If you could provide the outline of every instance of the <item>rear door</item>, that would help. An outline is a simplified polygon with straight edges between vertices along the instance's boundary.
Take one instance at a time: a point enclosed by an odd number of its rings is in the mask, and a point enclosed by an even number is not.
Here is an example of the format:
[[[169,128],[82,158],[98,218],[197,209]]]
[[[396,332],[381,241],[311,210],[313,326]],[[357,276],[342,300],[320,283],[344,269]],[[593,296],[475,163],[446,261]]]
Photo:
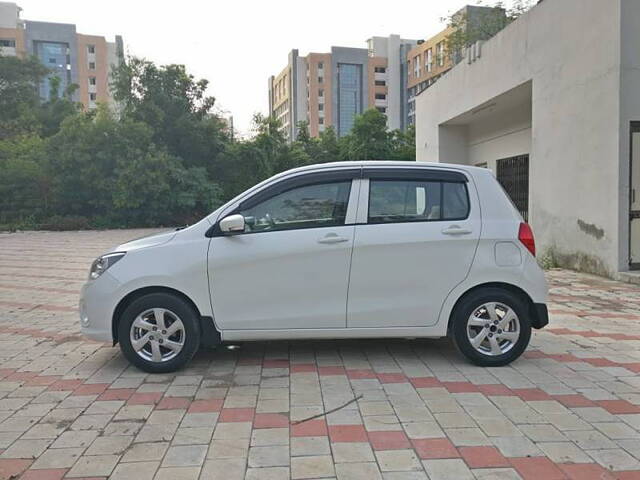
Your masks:
[[[371,327],[399,327],[428,326],[436,323],[440,309],[448,293],[467,276],[474,257],[481,229],[481,220],[476,191],[464,173],[451,170],[415,168],[381,168],[365,168],[360,197],[351,268],[347,315],[348,328]]]

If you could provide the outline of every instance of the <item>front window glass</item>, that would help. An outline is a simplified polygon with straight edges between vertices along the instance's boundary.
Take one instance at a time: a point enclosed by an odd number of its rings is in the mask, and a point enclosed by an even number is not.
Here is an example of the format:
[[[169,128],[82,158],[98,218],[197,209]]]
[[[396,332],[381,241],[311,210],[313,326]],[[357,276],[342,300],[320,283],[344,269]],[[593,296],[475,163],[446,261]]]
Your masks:
[[[256,205],[239,212],[245,217],[246,232],[255,232],[336,226],[344,224],[351,185],[351,181],[338,182],[308,185],[292,189],[270,198]]]

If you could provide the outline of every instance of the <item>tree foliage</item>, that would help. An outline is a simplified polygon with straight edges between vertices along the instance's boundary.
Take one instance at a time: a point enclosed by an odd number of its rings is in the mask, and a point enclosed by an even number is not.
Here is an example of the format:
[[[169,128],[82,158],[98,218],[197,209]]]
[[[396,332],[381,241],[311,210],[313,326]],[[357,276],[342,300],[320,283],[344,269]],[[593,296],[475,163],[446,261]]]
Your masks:
[[[277,119],[256,114],[253,120],[253,136],[248,140],[233,141],[222,119],[214,113],[215,99],[207,94],[208,81],[195,79],[182,65],[158,66],[144,59],[130,58],[117,69],[113,77],[112,89],[118,108],[99,105],[95,111],[84,111],[81,105],[70,101],[74,86],[61,94],[55,77],[50,79],[52,94],[50,100],[42,103],[36,87],[49,72],[36,60],[0,56],[0,211],[0,227],[30,227],[69,228],[180,225],[198,220],[222,203],[255,184],[279,172],[304,165],[342,160],[382,159],[415,160],[415,136],[411,128],[408,132],[388,131],[385,116],[372,108],[356,118],[351,134],[339,138],[332,127],[328,127],[316,138],[310,137],[308,125],[301,123],[297,140],[288,142]]]
[[[478,41],[485,41],[491,38],[527,11],[533,6],[533,0],[511,0],[509,7],[502,1],[498,1],[490,5],[484,5],[479,1],[478,6],[488,7],[481,10],[477,10],[470,16],[463,9],[443,19],[452,30],[445,40],[446,51],[451,60],[456,63],[461,59],[465,50]]]

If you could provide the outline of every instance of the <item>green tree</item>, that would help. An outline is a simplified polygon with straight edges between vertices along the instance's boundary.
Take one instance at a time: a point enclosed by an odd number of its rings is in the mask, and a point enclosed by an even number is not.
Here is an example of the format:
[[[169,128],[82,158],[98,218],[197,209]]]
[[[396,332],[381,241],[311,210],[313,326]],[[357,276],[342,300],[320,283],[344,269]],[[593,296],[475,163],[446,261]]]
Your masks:
[[[386,116],[374,108],[366,110],[362,115],[356,116],[352,130],[348,135],[342,138],[340,143],[341,151],[341,157],[345,160],[381,160],[388,159],[391,153],[390,144],[390,135],[387,128],[386,121]]]
[[[42,216],[48,212],[51,201],[51,183],[47,165],[47,157],[45,153],[45,142],[36,135],[29,135],[0,141],[0,224],[21,223]]]
[[[260,115],[254,116],[253,137],[233,142],[221,121],[211,110],[215,100],[206,94],[207,81],[197,81],[180,65],[159,66],[144,60],[133,58],[118,68],[114,78],[115,97],[120,102],[117,115],[102,103],[96,110],[85,111],[71,100],[75,85],[61,93],[59,79],[51,78],[52,96],[44,103],[38,96],[37,85],[48,72],[34,59],[0,58],[0,77],[0,223],[17,225],[74,226],[149,226],[185,224],[201,218],[222,202],[267,178],[285,170],[310,164],[346,160],[386,159],[411,160],[415,158],[415,131],[388,131],[386,117],[373,108],[356,117],[352,131],[340,139],[333,127],[328,127],[316,138],[311,137],[306,121],[298,124],[298,137],[292,142],[285,136],[277,119]]]
[[[34,58],[23,59],[0,55],[0,140],[20,135],[37,133],[39,129],[39,123],[37,119],[37,110],[40,104],[40,99],[36,87],[49,71]]]
[[[335,130],[334,126],[327,126],[319,135],[318,150],[317,157],[313,160],[318,163],[325,163],[338,161],[342,158],[341,151],[341,145]]]
[[[151,130],[154,143],[166,146],[170,154],[180,157],[188,167],[196,166],[210,169],[218,154],[224,150],[228,138],[226,127],[219,117],[211,112],[215,102],[214,97],[207,95],[208,80],[197,80],[187,72],[184,65],[174,65],[158,66],[152,62],[131,56],[114,71],[112,85],[115,100],[121,103],[123,118],[147,124]]]
[[[188,224],[199,220],[220,204],[220,188],[215,184],[208,181],[206,169],[200,167],[184,168],[179,159],[151,144],[144,155],[131,159],[125,157],[118,159],[117,174],[114,184],[113,197],[114,214],[122,224],[133,226],[148,225],[171,225]]]
[[[455,64],[460,60],[465,50],[478,41],[485,41],[491,38],[532,7],[534,0],[513,0],[510,7],[506,8],[504,2],[499,1],[485,9],[473,11],[473,15],[468,15],[465,10],[458,11],[445,19],[449,27],[453,29],[446,39],[445,43],[447,54]]]
[[[302,121],[298,123],[298,132],[295,144],[293,145],[304,151],[305,154],[309,157],[309,161],[315,163],[319,163],[320,151],[320,143],[318,139],[310,136],[309,129],[309,125],[307,121]]]
[[[390,133],[391,153],[389,159],[403,161],[416,161],[415,125],[409,125],[406,132],[399,130],[395,130]]]
[[[72,97],[74,93],[78,90],[78,84],[70,84],[64,92],[60,92],[60,85],[61,81],[59,77],[55,76],[50,78],[50,97],[48,101],[40,104],[37,112],[38,121],[40,124],[40,131],[43,137],[47,137],[51,136],[58,132],[64,119],[75,114],[82,109],[80,104],[73,102]]]

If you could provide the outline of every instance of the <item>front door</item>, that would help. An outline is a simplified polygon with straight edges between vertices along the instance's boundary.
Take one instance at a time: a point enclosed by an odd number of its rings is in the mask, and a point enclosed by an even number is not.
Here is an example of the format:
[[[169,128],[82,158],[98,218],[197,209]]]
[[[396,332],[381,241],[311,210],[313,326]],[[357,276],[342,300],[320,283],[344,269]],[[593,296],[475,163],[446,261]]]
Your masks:
[[[631,160],[630,191],[630,243],[629,247],[630,255],[629,261],[630,269],[635,270],[640,269],[640,122],[632,122],[631,127]]]
[[[436,323],[442,305],[449,292],[466,277],[472,263],[480,233],[480,213],[476,202],[470,202],[470,188],[463,174],[422,169],[398,171],[380,169],[366,174],[369,178],[363,182],[360,195],[368,194],[368,203],[360,202],[358,217],[356,229],[349,290],[347,324],[349,328],[368,327],[404,327],[429,326]]]
[[[260,191],[258,201],[246,203],[236,211],[245,217],[246,231],[238,234],[213,236],[210,245],[208,259],[212,304],[216,323],[223,329],[253,329],[257,330],[288,329],[344,328],[346,324],[346,308],[348,279],[355,226],[346,222],[352,179],[342,179],[320,183],[311,179],[312,184],[302,185],[297,181],[295,187],[285,190],[276,187],[273,195]]]

